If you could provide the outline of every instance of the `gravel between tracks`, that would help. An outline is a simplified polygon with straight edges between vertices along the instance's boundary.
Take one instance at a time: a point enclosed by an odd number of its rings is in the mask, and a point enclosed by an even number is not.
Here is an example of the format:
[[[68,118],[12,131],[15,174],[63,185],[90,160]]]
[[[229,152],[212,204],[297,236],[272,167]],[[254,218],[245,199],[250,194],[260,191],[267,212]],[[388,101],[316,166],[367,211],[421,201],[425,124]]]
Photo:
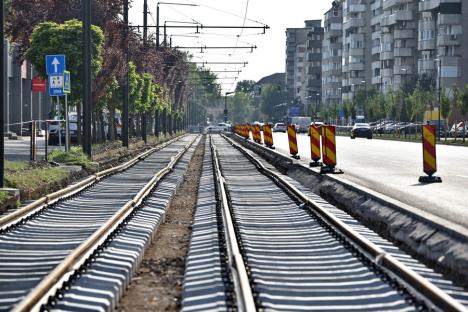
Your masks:
[[[205,139],[202,137],[182,182],[167,212],[165,223],[161,225],[150,248],[146,252],[138,273],[122,299],[117,310],[122,312],[127,311],[176,311],[180,310],[181,299],[186,257],[190,240],[193,216],[197,201],[198,187],[201,174],[204,153]]]

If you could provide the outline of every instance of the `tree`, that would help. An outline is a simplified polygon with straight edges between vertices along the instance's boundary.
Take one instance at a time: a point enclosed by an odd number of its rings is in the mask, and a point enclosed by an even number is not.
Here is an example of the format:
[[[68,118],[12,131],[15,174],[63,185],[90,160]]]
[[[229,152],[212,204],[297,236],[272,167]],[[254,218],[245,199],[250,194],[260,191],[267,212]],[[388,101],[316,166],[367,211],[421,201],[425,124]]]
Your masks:
[[[459,110],[463,118],[463,142],[465,142],[466,130],[466,117],[468,113],[468,85],[465,85],[460,105]]]
[[[238,92],[242,92],[247,94],[251,94],[254,90],[254,86],[256,83],[255,81],[251,80],[244,80],[237,83],[235,91]]]
[[[230,118],[232,123],[242,123],[247,121],[250,114],[251,106],[251,97],[247,94],[243,92],[237,92],[232,96],[227,98],[228,102],[228,109],[230,114]]]
[[[37,25],[31,36],[31,43],[26,53],[26,57],[34,66],[42,78],[46,78],[45,55],[58,54],[66,54],[67,68],[71,74],[71,93],[69,98],[72,105],[76,105],[81,101],[82,91],[82,22],[77,20],[70,20],[62,24],[58,24],[53,22],[45,22]],[[96,26],[92,26],[92,76],[95,77],[101,69],[102,63],[102,58],[101,53],[104,42],[104,35],[101,29]]]
[[[264,86],[263,85],[260,102],[261,108],[261,112],[266,115],[269,120],[273,120],[278,121],[283,117],[282,110],[278,110],[276,107],[280,104],[286,102],[286,97],[285,93],[280,90],[279,91],[277,86],[270,84],[268,84]]]

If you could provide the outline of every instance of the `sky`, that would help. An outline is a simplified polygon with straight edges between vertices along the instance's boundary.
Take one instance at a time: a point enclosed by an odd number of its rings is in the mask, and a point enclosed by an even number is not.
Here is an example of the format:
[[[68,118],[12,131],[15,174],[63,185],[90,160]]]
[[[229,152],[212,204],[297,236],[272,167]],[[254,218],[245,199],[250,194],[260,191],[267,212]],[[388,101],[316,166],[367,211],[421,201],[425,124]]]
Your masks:
[[[169,0],[165,2],[190,4],[195,6],[186,6],[160,3],[160,24],[190,26],[194,28],[183,29],[167,28],[168,35],[172,35],[172,44],[193,54],[193,61],[200,62],[249,62],[246,66],[233,64],[229,65],[204,65],[217,74],[224,92],[234,90],[236,82],[243,80],[257,80],[274,73],[285,71],[285,28],[299,28],[304,27],[304,21],[311,19],[323,19],[323,15],[331,6],[332,0],[195,0]],[[134,25],[143,25],[143,0],[134,0],[130,12],[130,22]],[[207,26],[249,26],[262,27],[267,24],[270,28],[263,34],[263,29],[203,29],[196,33],[195,22]],[[156,1],[148,0],[150,15],[148,19],[149,25],[156,25]],[[233,47],[226,49],[205,49],[203,53],[198,49],[186,49],[182,47],[202,47]],[[252,52],[251,46],[258,46]],[[234,73],[218,72],[228,70]],[[149,31],[155,32],[154,28]]]

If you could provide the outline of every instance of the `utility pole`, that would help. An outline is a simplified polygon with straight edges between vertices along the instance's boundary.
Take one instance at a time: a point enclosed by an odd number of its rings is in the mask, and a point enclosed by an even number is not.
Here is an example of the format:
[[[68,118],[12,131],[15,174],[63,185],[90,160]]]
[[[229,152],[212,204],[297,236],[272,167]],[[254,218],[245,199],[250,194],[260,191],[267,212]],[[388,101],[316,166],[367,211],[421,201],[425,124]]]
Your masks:
[[[83,15],[83,132],[84,136],[83,145],[83,149],[84,153],[91,157],[91,108],[92,106],[91,65],[91,0],[83,0],[83,7],[82,11]]]
[[[4,51],[5,53],[4,44],[4,1],[2,0],[0,4],[0,36],[1,40],[0,49],[0,54],[1,58],[0,61],[0,93],[1,97],[0,102],[0,187],[3,188],[4,186],[4,117],[5,87],[5,83],[4,79],[5,75],[5,70],[6,68],[4,60]]]
[[[145,52],[147,51],[147,39],[148,23],[147,19],[148,15],[148,7],[147,0],[144,0],[144,10],[143,15],[144,13],[143,20],[144,24],[143,31],[143,44]],[[143,112],[141,118],[141,132],[142,138],[145,144],[147,143],[146,126],[146,112]]]
[[[121,135],[122,137],[122,143],[124,147],[129,147],[129,104],[129,53],[128,48],[129,50],[128,37],[129,31],[128,24],[128,20],[129,0],[124,0],[124,13],[123,15],[125,28],[124,33],[125,31],[124,38],[125,55],[126,61],[126,67],[124,80],[123,87],[123,107],[122,126],[123,126]],[[110,116],[111,121],[109,122],[114,122],[114,116]]]

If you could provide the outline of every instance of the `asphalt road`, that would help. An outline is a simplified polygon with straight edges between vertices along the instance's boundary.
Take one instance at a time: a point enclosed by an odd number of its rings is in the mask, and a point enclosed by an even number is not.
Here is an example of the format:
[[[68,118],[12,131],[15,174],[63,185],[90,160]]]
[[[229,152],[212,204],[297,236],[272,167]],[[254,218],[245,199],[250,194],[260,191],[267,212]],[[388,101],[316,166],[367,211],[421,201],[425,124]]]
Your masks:
[[[5,159],[10,160],[19,160],[26,161],[30,160],[30,141],[29,137],[24,137],[19,140],[9,140],[5,137]],[[37,159],[39,160],[44,158],[44,137],[38,137],[37,140],[37,153],[36,151]],[[50,146],[49,144],[48,149],[49,153],[53,149],[59,148],[56,146]],[[61,149],[64,149],[63,145]]]
[[[437,145],[437,162],[438,170],[435,175],[442,177],[443,183],[421,184],[418,181],[419,176],[424,175],[422,167],[422,144],[406,142],[373,139],[371,140],[358,138],[352,141],[349,137],[337,137],[337,167],[345,172],[341,177],[420,209],[464,226],[468,228],[468,147]],[[310,149],[309,136],[300,134],[298,138],[298,146],[302,162],[310,163]],[[274,145],[279,152],[289,155],[288,141],[286,133],[274,133]]]

